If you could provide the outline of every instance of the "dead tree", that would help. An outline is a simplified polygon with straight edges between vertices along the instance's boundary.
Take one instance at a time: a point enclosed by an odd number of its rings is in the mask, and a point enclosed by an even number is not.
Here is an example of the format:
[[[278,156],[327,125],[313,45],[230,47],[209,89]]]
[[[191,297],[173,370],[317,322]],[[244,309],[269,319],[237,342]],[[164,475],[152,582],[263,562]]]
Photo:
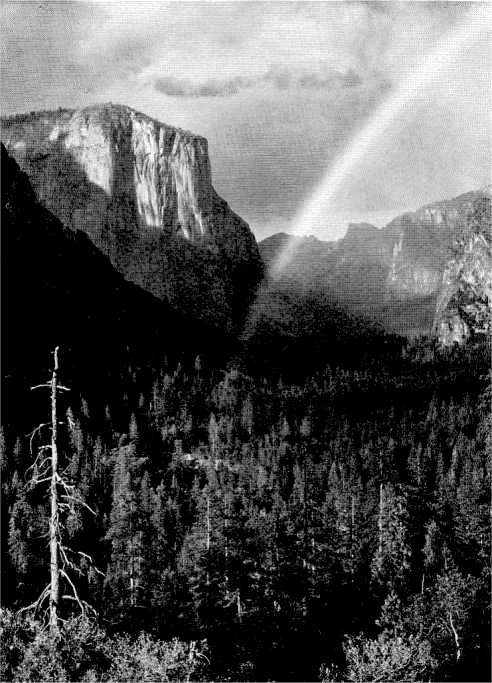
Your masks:
[[[54,368],[49,382],[31,387],[32,391],[39,388],[50,388],[51,392],[51,443],[39,447],[36,459],[28,470],[34,470],[28,485],[32,487],[50,481],[49,492],[50,502],[49,532],[50,562],[50,581],[35,602],[20,611],[33,609],[36,614],[48,600],[48,608],[44,611],[51,634],[58,631],[59,623],[64,621],[59,614],[60,598],[75,602],[83,615],[91,607],[84,601],[80,599],[69,572],[73,571],[81,576],[83,572],[76,562],[76,556],[82,557],[89,561],[97,573],[102,574],[93,564],[90,556],[82,552],[75,552],[64,545],[60,521],[60,514],[74,511],[74,506],[81,505],[95,515],[94,511],[75,494],[75,486],[69,483],[60,472],[58,448],[58,432],[57,399],[58,391],[70,391],[67,387],[60,385],[58,379],[58,356],[59,346],[54,350]],[[41,423],[31,434],[31,453],[34,436],[50,423]],[[68,585],[68,593],[60,593],[61,585]],[[48,450],[51,455],[45,455]]]

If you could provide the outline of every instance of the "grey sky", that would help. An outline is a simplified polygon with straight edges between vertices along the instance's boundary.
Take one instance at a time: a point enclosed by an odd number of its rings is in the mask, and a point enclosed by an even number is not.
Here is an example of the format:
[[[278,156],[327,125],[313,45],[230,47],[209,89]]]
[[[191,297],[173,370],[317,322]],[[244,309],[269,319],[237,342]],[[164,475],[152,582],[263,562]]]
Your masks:
[[[167,2],[27,2],[2,4],[1,113],[112,101],[126,104],[166,122],[208,137],[215,188],[251,226],[259,238],[276,231],[296,229],[291,220],[356,134],[369,122],[381,105],[445,35],[464,22],[475,3],[440,2],[306,2],[171,3]],[[329,217],[315,229],[318,237],[327,239],[342,234],[348,221],[367,220],[380,224],[403,210],[483,186],[490,181],[491,38],[486,26],[469,37],[469,43],[457,63],[412,102],[389,131],[352,173],[334,199]]]

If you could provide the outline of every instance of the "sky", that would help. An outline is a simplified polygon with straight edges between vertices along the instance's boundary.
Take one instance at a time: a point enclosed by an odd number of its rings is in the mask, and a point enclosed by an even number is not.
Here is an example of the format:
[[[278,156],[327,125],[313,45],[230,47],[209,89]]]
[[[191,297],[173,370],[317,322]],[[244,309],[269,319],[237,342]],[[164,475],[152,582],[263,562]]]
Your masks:
[[[487,13],[492,5],[472,2],[164,2],[145,0],[110,2],[3,2],[1,6],[1,57],[0,106],[2,114],[110,102],[125,104],[167,123],[207,137],[215,189],[250,226],[259,240],[278,231],[314,235],[323,240],[342,237],[349,222],[366,221],[382,226],[401,212],[489,185],[491,169],[491,25]],[[322,201],[326,182],[339,168],[343,173]],[[309,222],[303,218],[312,199],[319,203]],[[386,115],[385,126],[377,124]]]

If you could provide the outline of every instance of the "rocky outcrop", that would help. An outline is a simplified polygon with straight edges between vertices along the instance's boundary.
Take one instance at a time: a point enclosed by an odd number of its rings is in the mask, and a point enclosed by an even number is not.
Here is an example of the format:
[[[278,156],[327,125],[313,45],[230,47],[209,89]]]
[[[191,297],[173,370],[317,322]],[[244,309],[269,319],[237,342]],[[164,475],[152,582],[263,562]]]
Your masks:
[[[439,292],[444,268],[450,254],[451,247],[463,226],[474,202],[482,193],[471,192],[454,199],[433,203],[414,212],[404,214],[391,221],[382,231],[387,241],[392,244],[392,259],[385,285],[387,299],[395,298],[401,300],[407,300],[415,297],[434,296]]]
[[[460,343],[471,337],[489,337],[492,332],[492,246],[491,223],[491,201],[487,198],[483,198],[475,203],[466,225],[454,246],[454,255],[447,263],[444,271],[440,293],[438,298],[434,323],[434,332],[440,342],[445,345]]]
[[[254,236],[245,222],[234,213],[213,189],[207,143],[204,138],[163,124],[127,107],[103,105],[72,111],[41,112],[7,118],[2,121],[2,140],[29,178],[39,200],[68,227],[85,231],[91,239],[126,277],[154,294],[197,315],[225,323],[238,316],[262,275],[262,266]]]

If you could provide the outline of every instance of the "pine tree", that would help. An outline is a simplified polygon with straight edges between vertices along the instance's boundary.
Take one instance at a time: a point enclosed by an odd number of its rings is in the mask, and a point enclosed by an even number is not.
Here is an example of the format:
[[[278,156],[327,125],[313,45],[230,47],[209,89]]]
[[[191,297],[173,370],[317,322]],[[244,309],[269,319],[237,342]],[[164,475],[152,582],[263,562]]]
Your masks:
[[[125,608],[136,604],[135,584],[136,508],[136,495],[132,482],[132,469],[135,459],[135,447],[131,444],[122,444],[114,454],[112,504],[107,539],[111,541],[111,558],[106,577],[106,585],[117,598],[120,614],[124,613]]]
[[[33,511],[27,500],[25,487],[20,484],[17,472],[15,472],[12,481],[12,487],[15,497],[15,501],[10,511],[8,544],[10,553],[10,559],[21,578],[26,574],[28,566],[28,540],[30,533],[33,515]]]
[[[410,565],[411,548],[408,539],[408,519],[407,500],[405,492],[401,485],[384,484],[380,482],[379,491],[377,534],[377,547],[373,558],[372,569],[373,575],[378,581],[388,583],[392,585],[400,585],[405,581]]]

